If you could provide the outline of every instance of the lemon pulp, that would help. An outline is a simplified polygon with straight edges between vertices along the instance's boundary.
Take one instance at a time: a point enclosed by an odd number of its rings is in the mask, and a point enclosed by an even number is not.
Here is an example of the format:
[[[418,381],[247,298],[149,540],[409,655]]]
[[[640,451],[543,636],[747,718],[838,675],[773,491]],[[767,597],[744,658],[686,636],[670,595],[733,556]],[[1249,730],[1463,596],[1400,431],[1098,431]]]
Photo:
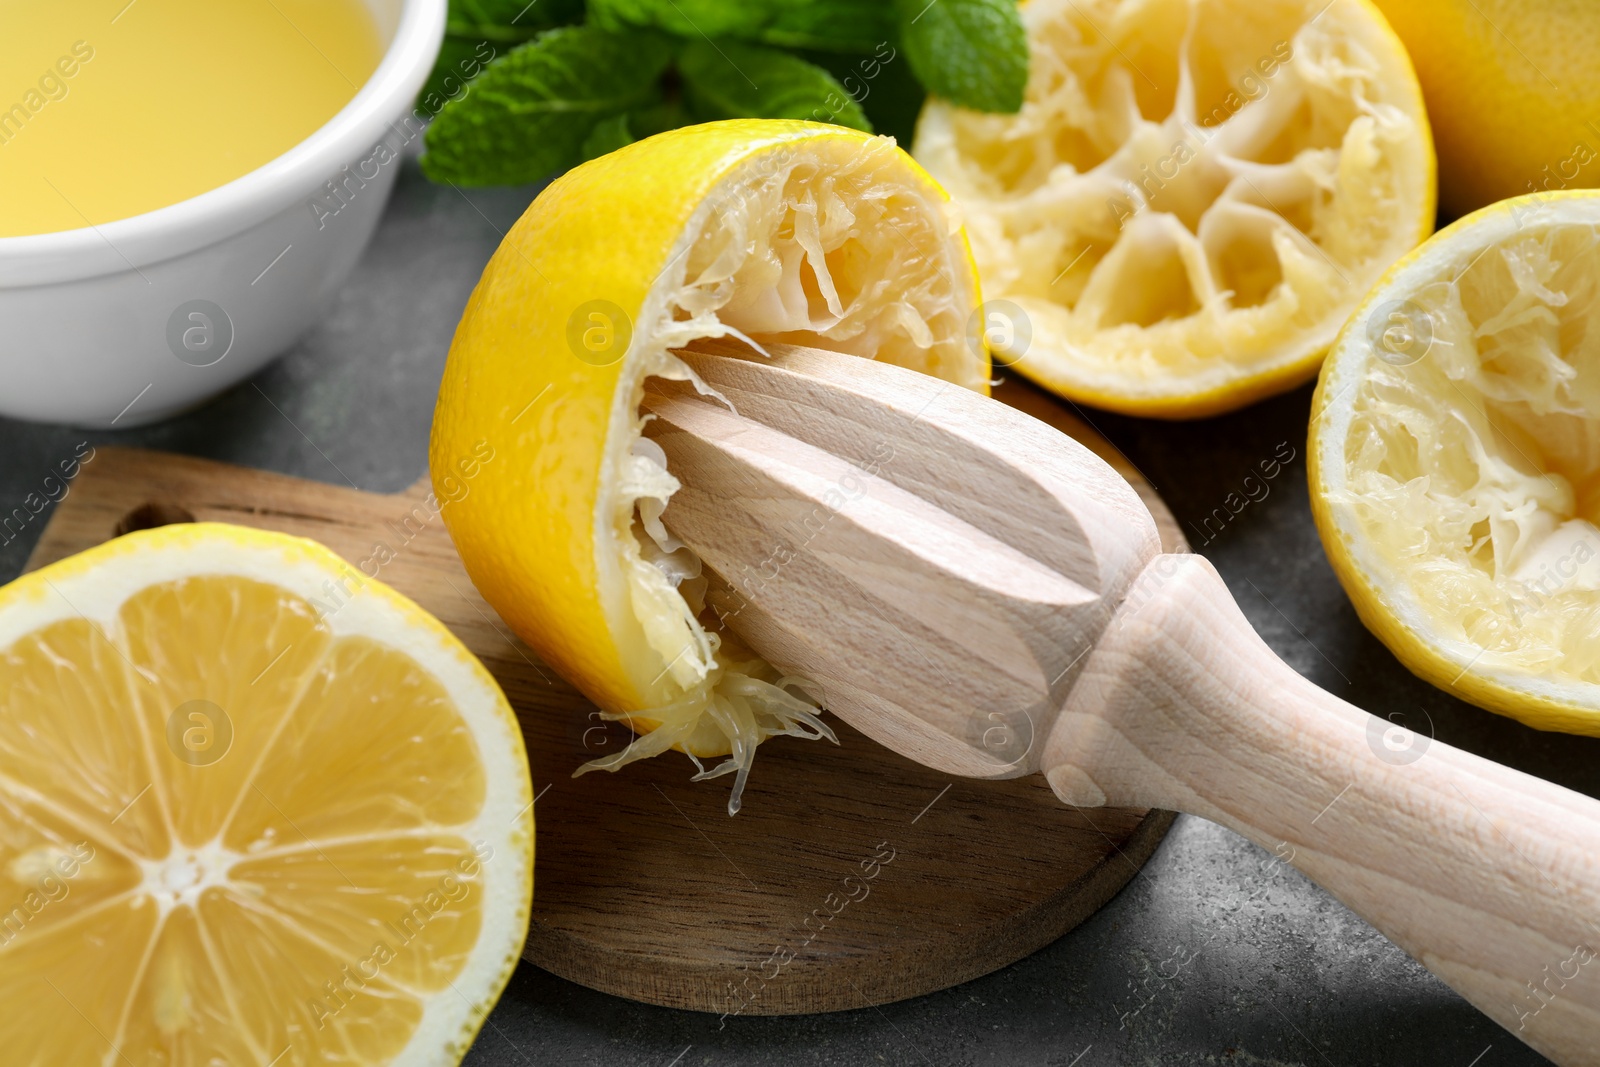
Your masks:
[[[103,224],[167,206],[211,190],[262,166],[307,138],[351,99],[376,68],[381,52],[377,26],[359,0],[76,0],[67,2],[9,4],[0,41],[0,237],[39,234]]]
[[[466,656],[433,638],[444,631],[409,604],[396,610],[380,594],[311,595],[247,573],[207,574],[206,557],[238,571],[305,570],[304,542],[266,534],[231,535],[219,551],[215,527],[195,527],[163,548],[161,530],[130,550],[119,542],[98,550],[98,566],[56,565],[0,594],[0,679],[0,993],[13,1008],[0,1016],[0,1041],[16,1063],[312,1064],[437,1063],[444,1048],[463,1053],[522,944],[516,885],[532,826],[506,809],[530,799],[509,712],[485,673],[462,682]],[[350,594],[350,571],[322,552],[311,565]],[[508,783],[494,746],[512,753]]]
[[[1385,563],[1439,632],[1484,649],[1489,664],[1568,682],[1600,682],[1600,649],[1591,638],[1600,622],[1600,359],[1600,229],[1593,224],[1540,221],[1538,205],[1525,204],[1530,223],[1469,256],[1455,256],[1433,281],[1378,309],[1372,330],[1377,354],[1353,390],[1343,453],[1347,482],[1332,502],[1347,505]]]
[[[1415,245],[1433,226],[1432,154],[1419,91],[1403,50],[1371,5],[1355,0],[1092,0],[1033,0],[1023,8],[1033,61],[1024,107],[1018,115],[987,115],[931,100],[919,123],[914,154],[961,204],[988,301],[1002,298],[1020,310],[1028,322],[1004,332],[996,355],[1042,383],[1075,399],[1136,414],[1193,417],[1235,407],[1308,378],[1354,305],[1392,260]]]

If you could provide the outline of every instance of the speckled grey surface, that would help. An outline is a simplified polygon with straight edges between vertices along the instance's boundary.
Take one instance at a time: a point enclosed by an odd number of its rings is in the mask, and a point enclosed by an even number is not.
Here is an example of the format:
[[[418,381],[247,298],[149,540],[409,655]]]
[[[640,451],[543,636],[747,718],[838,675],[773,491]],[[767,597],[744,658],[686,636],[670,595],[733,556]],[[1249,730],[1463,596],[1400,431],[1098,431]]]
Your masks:
[[[1512,1067],[1545,1063],[1276,857],[1209,823],[1182,817],[1147,867],[1100,914],[1036,955],[996,974],[929,997],[855,1012],[785,1019],[718,1018],[635,1004],[580,988],[524,964],[466,1062],[474,1067],[560,1064],[635,1067],[886,1065],[1003,1065],[1007,1067],[1132,1067],[1219,1064],[1259,1067]],[[398,490],[422,474],[433,399],[452,328],[484,262],[533,190],[460,191],[426,184],[409,164],[374,243],[327,321],[265,373],[188,416],[135,431],[104,433],[0,421],[0,511],[20,503],[83,440],[161,448],[380,491]],[[1413,678],[1362,628],[1326,564],[1309,517],[1303,453],[1309,387],[1232,416],[1178,426],[1086,413],[1160,489],[1195,545],[1218,565],[1247,615],[1272,647],[1300,672],[1337,695],[1456,745],[1600,796],[1600,742],[1529,730],[1475,709]],[[0,546],[0,579],[19,572],[44,518]],[[1265,494],[1243,480],[1282,448],[1295,453]],[[1247,488],[1256,498],[1221,526],[1203,521]]]

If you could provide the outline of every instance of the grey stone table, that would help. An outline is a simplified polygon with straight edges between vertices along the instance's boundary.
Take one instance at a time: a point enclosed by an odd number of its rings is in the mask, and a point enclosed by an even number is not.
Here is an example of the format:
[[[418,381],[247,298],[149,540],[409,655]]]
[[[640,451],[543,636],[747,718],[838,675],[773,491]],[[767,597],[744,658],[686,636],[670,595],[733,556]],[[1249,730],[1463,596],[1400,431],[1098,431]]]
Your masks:
[[[1546,1062],[1481,1015],[1353,915],[1270,854],[1211,824],[1185,816],[1137,878],[1092,919],[1034,956],[991,976],[921,999],[852,1012],[796,1018],[718,1018],[628,1002],[578,987],[524,963],[468,1058],[471,1067],[561,1064],[639,1067],[886,1065],[995,1065],[999,1067],[1187,1067],[1202,1064],[1272,1067],[1525,1067]],[[458,191],[425,183],[412,164],[405,170],[377,237],[327,320],[265,373],[185,417],[134,431],[108,433],[0,421],[0,512],[9,512],[85,440],[165,449],[380,491],[399,490],[423,473],[432,405],[452,329],[482,266],[535,190]],[[1286,661],[1328,691],[1380,715],[1400,714],[1412,729],[1595,795],[1600,795],[1600,741],[1536,732],[1475,709],[1415,679],[1361,626],[1325,561],[1308,512],[1303,446],[1309,387],[1229,417],[1176,425],[1085,413],[1159,488],[1197,550],[1213,559],[1256,628]],[[19,573],[44,516],[0,547],[0,581]],[[1260,462],[1293,454],[1275,479],[1262,480]]]

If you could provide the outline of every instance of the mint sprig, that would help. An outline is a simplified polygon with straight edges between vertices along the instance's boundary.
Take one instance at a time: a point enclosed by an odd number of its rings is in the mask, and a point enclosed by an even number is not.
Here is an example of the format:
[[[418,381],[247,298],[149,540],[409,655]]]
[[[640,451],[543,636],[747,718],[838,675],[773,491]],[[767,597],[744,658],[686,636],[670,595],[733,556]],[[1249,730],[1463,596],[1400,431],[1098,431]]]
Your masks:
[[[656,28],[688,39],[715,40],[729,38],[786,48],[844,52],[869,52],[881,42],[894,39],[899,29],[893,6],[884,0],[589,0],[589,18],[592,23],[612,28],[635,27]]]
[[[713,118],[754,117],[813,119],[872,132],[875,124],[907,137],[925,89],[963,106],[990,111],[1019,110],[1029,70],[1026,36],[1014,0],[586,0],[451,0],[447,41],[421,107],[437,116],[427,132],[422,167],[430,179],[465,185],[517,184],[532,181],[667,129]]]
[[[471,185],[520,184],[532,181],[581,162],[583,145],[599,122],[658,101],[660,77],[674,58],[671,39],[648,31],[611,32],[587,25],[551,30],[493,63],[472,83],[468,95],[444,108],[427,129],[422,167],[431,180]]]
[[[1028,76],[1027,38],[1015,0],[893,0],[902,22],[902,40],[913,71],[931,93],[975,110],[1011,113],[1021,109]]]
[[[583,0],[456,0],[450,0],[446,32],[458,36],[480,36],[485,39],[516,43],[530,39],[542,30],[572,23],[582,18],[585,9]]]
[[[429,113],[434,113],[460,95],[465,83],[474,78],[489,61],[534,38],[547,29],[582,22],[585,15],[584,0],[478,0],[450,0],[445,35],[439,57],[418,99]]]
[[[630,127],[629,116],[625,113],[619,113],[599,121],[582,143],[580,152],[584,161],[596,158],[626,146],[634,140]]]
[[[857,102],[829,72],[802,59],[777,50],[726,39],[719,44],[710,41],[690,42],[679,56],[678,67],[692,114],[702,120],[747,117],[800,119],[829,122],[869,132],[873,128]]]

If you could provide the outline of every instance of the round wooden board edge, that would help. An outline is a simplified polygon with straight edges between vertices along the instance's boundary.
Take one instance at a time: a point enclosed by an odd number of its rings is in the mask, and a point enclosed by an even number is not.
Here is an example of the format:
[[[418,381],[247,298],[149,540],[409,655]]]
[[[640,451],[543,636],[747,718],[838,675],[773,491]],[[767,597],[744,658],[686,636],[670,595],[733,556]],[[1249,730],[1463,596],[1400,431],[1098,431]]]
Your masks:
[[[1113,851],[1074,882],[1045,897],[1033,907],[983,931],[987,951],[952,967],[950,954],[938,942],[923,946],[924,952],[938,957],[939,967],[907,969],[887,976],[867,957],[832,961],[827,968],[786,971],[783,980],[765,988],[758,1008],[734,1013],[755,1016],[788,1016],[860,1010],[935,993],[981,978],[1034,954],[1088,920],[1131,882],[1164,838],[1177,813],[1150,808],[1120,849]],[[727,1014],[727,990],[733,974],[725,965],[708,965],[698,973],[680,968],[653,973],[649,989],[640,988],[637,955],[568,934],[535,920],[531,925],[523,957],[556,976],[597,991],[654,1006],[715,1014]]]

